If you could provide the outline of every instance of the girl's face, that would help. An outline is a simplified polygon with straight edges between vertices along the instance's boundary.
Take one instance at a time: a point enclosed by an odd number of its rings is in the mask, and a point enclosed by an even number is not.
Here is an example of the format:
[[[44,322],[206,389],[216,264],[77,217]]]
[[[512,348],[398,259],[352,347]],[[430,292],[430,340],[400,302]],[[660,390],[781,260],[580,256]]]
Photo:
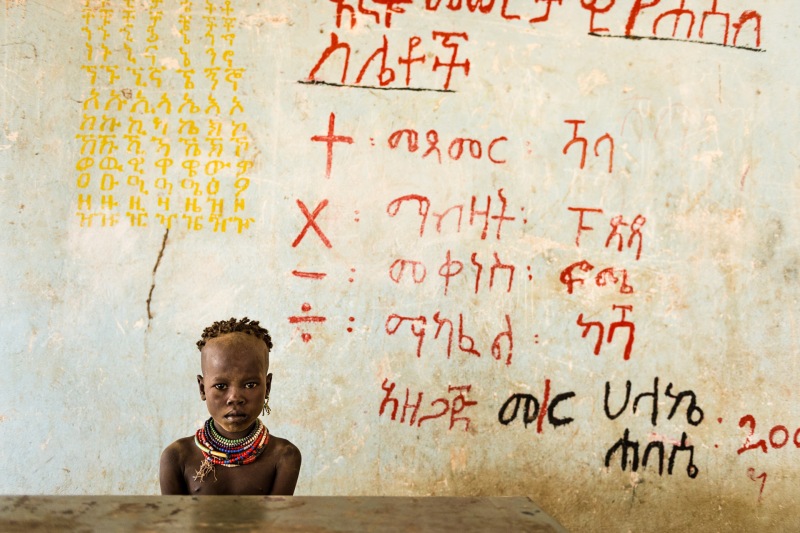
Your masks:
[[[270,392],[272,375],[268,373],[268,350],[266,344],[259,338],[243,333],[237,332],[223,335],[209,340],[201,350],[201,366],[203,374],[197,376],[201,399],[207,402],[207,408],[214,421],[217,431],[226,438],[235,439],[246,436],[261,413],[265,398]]]

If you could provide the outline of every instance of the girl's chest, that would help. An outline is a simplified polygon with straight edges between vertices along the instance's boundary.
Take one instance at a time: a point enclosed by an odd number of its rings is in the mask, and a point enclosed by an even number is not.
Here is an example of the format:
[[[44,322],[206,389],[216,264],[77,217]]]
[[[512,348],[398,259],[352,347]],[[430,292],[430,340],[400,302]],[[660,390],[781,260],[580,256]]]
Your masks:
[[[233,467],[229,467],[202,462],[195,465],[187,465],[184,474],[190,495],[267,495],[271,492],[274,481],[274,468],[266,461],[257,461],[251,464]]]

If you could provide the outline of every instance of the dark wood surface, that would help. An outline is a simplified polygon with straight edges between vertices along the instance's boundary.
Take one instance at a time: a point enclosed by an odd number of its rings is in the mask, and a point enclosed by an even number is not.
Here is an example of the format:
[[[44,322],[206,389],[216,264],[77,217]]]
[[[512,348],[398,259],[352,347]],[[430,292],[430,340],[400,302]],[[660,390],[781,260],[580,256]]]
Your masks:
[[[315,532],[374,531],[430,532],[451,531],[460,533],[493,531],[514,532],[564,532],[564,528],[525,497],[347,497],[299,496],[291,497],[231,496],[0,496],[0,531],[29,533],[47,531],[213,531],[221,533],[246,531]]]

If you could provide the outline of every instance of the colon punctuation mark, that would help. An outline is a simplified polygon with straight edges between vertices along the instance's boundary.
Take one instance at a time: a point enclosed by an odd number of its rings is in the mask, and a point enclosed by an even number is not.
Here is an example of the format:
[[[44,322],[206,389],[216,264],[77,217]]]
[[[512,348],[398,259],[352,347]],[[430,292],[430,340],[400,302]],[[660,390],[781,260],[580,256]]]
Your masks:
[[[331,173],[333,158],[333,147],[334,143],[341,142],[348,144],[353,144],[353,138],[349,136],[334,134],[335,128],[335,115],[332,111],[329,116],[327,135],[316,135],[311,137],[311,140],[317,142],[323,142],[327,144],[326,171],[325,177],[329,180]]]
[[[328,204],[328,200],[325,199],[317,205],[312,214],[310,213],[307,207],[299,198],[296,202],[306,219],[306,223],[292,244],[293,248],[298,246],[305,236],[309,228],[313,229],[327,248],[332,248],[332,244],[316,222],[316,218],[319,214]]]

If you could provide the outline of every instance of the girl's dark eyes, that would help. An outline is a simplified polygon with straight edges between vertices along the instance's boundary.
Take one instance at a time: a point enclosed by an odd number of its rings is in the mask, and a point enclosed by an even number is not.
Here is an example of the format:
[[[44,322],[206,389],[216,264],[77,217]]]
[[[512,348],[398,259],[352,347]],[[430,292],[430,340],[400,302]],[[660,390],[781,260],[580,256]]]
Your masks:
[[[245,388],[250,389],[256,388],[259,384],[256,382],[250,382],[245,384]],[[214,388],[218,390],[224,390],[228,387],[226,386],[228,385],[220,383],[218,384],[213,385],[213,389]]]

